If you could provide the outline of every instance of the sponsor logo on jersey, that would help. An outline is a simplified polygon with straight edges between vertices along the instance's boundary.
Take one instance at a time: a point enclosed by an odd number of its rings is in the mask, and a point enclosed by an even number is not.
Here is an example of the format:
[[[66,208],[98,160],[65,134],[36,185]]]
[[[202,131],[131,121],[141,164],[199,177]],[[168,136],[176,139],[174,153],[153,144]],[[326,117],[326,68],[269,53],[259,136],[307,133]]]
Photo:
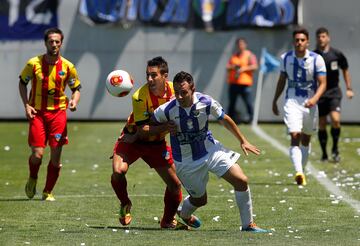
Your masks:
[[[60,71],[58,72],[59,76],[64,76],[65,74],[65,72],[64,71]]]

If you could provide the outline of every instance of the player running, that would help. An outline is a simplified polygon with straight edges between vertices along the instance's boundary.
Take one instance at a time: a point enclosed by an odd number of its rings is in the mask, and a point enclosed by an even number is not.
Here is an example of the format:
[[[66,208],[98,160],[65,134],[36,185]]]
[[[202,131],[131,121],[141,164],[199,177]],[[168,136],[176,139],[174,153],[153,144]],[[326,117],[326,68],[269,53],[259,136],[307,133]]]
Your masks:
[[[294,166],[296,172],[295,179],[298,185],[306,185],[306,180],[304,172],[304,168],[307,162],[310,150],[309,147],[311,136],[316,133],[318,124],[318,113],[317,102],[326,89],[326,70],[325,63],[322,57],[314,52],[308,50],[309,42],[309,34],[306,29],[302,28],[293,31],[293,42],[294,50],[289,51],[281,56],[282,60],[281,72],[278,81],[273,101],[272,108],[274,114],[279,115],[277,101],[282,93],[287,81],[287,86],[284,110],[285,111],[284,120],[291,137],[291,141],[289,151],[290,159]]]
[[[128,195],[126,174],[130,165],[140,158],[141,158],[148,164],[150,168],[154,168],[167,186],[165,191],[164,200],[165,206],[163,216],[160,222],[160,228],[178,229],[178,223],[175,219],[177,209],[182,199],[181,184],[176,175],[175,168],[170,147],[166,143],[165,139],[166,131],[162,131],[153,136],[141,134],[147,126],[154,110],[160,105],[170,100],[174,95],[172,82],[168,81],[168,63],[161,57],[155,57],[147,62],[146,75],[147,83],[140,88],[133,94],[132,99],[133,111],[129,117],[125,126],[119,138],[114,147],[112,164],[113,168],[113,173],[111,177],[111,184],[120,202],[119,222],[123,225],[130,225],[132,218],[130,212],[132,203]]]

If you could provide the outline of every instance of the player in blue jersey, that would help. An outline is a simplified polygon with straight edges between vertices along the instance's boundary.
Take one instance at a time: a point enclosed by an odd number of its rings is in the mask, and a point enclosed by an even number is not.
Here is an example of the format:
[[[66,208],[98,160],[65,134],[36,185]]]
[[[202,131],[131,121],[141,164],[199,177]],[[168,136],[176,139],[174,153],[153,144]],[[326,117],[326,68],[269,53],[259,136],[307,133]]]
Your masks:
[[[239,142],[241,148],[247,156],[249,151],[257,155],[261,152],[257,147],[248,142],[235,123],[229,116],[225,114],[221,105],[210,96],[195,91],[195,87],[193,77],[188,73],[182,71],[176,74],[173,81],[175,94],[176,98],[158,107],[154,112],[153,120],[165,127],[170,133],[170,138],[174,162],[176,166],[176,172],[183,185],[189,194],[184,200],[178,214],[188,226],[198,228],[202,222],[193,214],[196,209],[203,206],[207,203],[207,193],[206,188],[208,181],[210,172],[224,179],[234,187],[236,202],[239,208],[243,231],[260,232],[269,232],[260,228],[253,222],[252,203],[250,189],[248,185],[248,178],[237,163],[240,154],[227,149],[219,142],[214,138],[209,128],[209,117],[212,116],[220,122],[224,127],[230,131]]]
[[[284,121],[287,127],[291,137],[291,142],[289,150],[290,159],[294,166],[296,172],[295,179],[298,185],[306,185],[306,181],[304,173],[304,168],[307,162],[309,153],[309,145],[311,137],[317,131],[318,121],[318,115],[317,102],[326,89],[326,69],[324,59],[318,54],[308,50],[309,42],[309,34],[306,29],[301,28],[293,31],[293,40],[294,50],[289,51],[281,56],[282,60],[281,71],[278,81],[273,101],[272,110],[275,115],[279,115],[279,111],[277,105],[277,101],[284,89],[287,81],[287,87],[284,108]]]

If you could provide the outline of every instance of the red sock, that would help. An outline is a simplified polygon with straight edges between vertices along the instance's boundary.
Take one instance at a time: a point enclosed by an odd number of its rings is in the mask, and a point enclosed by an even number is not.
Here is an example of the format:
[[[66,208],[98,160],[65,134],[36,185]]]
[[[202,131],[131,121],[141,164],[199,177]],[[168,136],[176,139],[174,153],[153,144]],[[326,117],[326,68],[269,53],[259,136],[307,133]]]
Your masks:
[[[165,192],[164,199],[164,205],[165,203],[164,211],[163,220],[167,222],[171,222],[176,214],[178,207],[179,206],[182,199],[182,193],[181,189],[177,190],[175,193],[170,191],[167,187]]]
[[[51,193],[56,183],[59,176],[60,171],[61,167],[61,164],[59,167],[55,167],[50,161],[47,167],[47,175],[45,187],[43,191],[44,192]]]
[[[111,177],[111,181],[112,187],[121,203],[123,205],[131,203],[131,202],[128,196],[127,187],[127,181],[125,177],[126,176],[124,176],[120,178],[114,178],[114,173]],[[118,175],[117,175],[118,177],[120,176]]]
[[[35,163],[31,161],[31,157],[30,155],[28,162],[30,175],[29,175],[31,178],[36,179],[38,178],[38,174],[39,170],[41,164],[41,159],[37,159],[40,160],[38,163]]]

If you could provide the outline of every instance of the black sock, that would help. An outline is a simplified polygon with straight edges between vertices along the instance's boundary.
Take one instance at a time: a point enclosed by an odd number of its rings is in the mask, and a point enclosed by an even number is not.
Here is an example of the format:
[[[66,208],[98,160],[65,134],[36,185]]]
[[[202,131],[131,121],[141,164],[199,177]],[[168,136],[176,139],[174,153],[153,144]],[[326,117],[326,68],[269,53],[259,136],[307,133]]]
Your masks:
[[[338,154],[338,143],[340,135],[341,130],[339,129],[341,128],[331,128],[331,133],[333,141],[332,153],[334,153]]]
[[[328,137],[327,132],[326,130],[319,130],[318,133],[318,137],[322,151],[322,153],[323,157],[327,157],[327,153],[326,149],[327,141]]]

